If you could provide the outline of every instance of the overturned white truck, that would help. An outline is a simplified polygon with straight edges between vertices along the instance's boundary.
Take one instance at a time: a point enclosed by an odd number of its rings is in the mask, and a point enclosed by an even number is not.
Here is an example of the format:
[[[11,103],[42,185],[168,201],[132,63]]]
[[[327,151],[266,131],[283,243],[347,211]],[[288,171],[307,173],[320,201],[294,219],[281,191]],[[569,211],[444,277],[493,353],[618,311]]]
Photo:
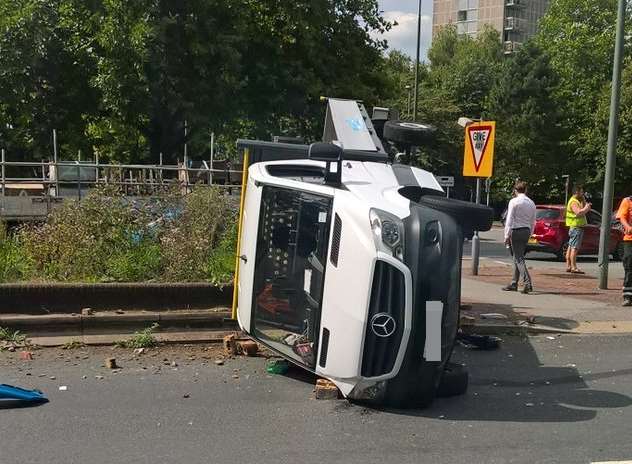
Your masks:
[[[288,360],[334,382],[348,399],[396,407],[418,407],[430,404],[439,389],[459,393],[467,388],[467,372],[449,362],[459,323],[461,264],[464,229],[488,230],[493,220],[490,208],[447,198],[431,172],[392,162],[362,104],[351,100],[328,99],[324,142],[308,145],[239,140],[249,165],[242,203],[236,286],[236,314],[242,330]],[[404,142],[426,137],[426,126],[387,120],[383,135]]]

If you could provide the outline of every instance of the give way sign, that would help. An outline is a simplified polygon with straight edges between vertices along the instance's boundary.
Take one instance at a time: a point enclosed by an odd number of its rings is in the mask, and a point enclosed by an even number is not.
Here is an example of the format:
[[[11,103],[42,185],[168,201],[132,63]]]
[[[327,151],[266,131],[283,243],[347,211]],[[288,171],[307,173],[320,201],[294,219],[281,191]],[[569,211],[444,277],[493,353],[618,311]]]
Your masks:
[[[463,175],[477,177],[492,177],[493,165],[495,134],[495,121],[482,121],[473,123],[467,126],[465,130],[465,139],[464,162]]]

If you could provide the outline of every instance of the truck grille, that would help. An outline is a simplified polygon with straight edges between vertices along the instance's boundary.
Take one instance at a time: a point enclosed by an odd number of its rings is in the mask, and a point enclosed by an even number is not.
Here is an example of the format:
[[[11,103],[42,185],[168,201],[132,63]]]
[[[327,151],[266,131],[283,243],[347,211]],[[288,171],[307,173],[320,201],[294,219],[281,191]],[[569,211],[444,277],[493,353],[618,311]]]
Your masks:
[[[340,245],[342,228],[342,221],[337,213],[334,220],[334,227],[333,232],[331,249],[330,258],[331,263],[337,268],[338,262]]]
[[[383,261],[377,261],[375,268],[370,299],[362,362],[362,377],[377,377],[391,372],[394,366],[403,335],[405,311],[405,281],[403,273],[393,266]]]

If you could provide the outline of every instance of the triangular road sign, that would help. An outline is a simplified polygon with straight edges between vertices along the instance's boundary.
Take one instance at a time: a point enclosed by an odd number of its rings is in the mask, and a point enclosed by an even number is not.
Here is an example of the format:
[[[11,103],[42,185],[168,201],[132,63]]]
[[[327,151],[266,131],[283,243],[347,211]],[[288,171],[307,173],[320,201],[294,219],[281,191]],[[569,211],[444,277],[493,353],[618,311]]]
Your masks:
[[[464,169],[464,176],[491,177],[492,173],[495,131],[495,122],[481,122],[474,123],[466,127]]]

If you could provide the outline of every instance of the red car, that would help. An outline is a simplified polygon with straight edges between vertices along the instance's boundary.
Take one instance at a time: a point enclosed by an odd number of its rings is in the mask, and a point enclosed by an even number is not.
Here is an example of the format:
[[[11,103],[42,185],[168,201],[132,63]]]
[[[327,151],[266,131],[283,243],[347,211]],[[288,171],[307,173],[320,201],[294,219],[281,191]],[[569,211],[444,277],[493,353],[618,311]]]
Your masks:
[[[551,253],[555,254],[559,260],[564,261],[566,251],[568,247],[568,228],[565,224],[565,207],[561,205],[537,205],[536,222],[534,232],[530,238],[526,250]],[[579,255],[593,255],[598,254],[601,219],[601,214],[592,209],[586,216],[588,223],[584,228],[584,235]],[[623,256],[623,244],[621,232],[613,226],[610,231],[609,252],[616,259],[621,260]]]

